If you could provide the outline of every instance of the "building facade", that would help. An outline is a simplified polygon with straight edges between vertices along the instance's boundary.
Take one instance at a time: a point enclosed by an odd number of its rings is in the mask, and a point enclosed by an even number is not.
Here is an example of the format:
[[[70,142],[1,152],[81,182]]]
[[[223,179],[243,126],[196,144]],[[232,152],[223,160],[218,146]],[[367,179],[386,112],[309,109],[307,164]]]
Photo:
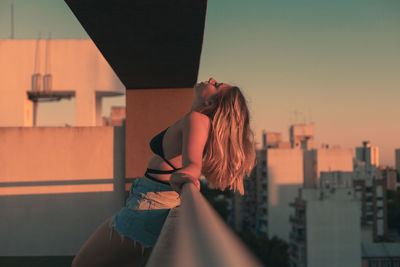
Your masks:
[[[332,148],[327,148],[313,149],[308,151],[304,151],[304,188],[317,188],[319,183],[320,175],[321,172],[334,171],[351,172],[353,169],[353,151],[350,149],[344,149],[336,147]]]
[[[357,195],[361,200],[361,226],[368,226],[372,227],[373,235],[373,241],[376,242],[387,240],[387,195],[386,180],[381,178],[379,170],[373,165],[355,160],[354,164],[353,183]]]
[[[291,267],[296,267],[345,266],[352,267],[361,266],[360,231],[360,225],[359,221],[360,211],[360,202],[357,198],[352,187],[344,188],[327,187],[329,188],[304,188],[299,190],[298,196],[291,204],[293,211],[289,219],[291,226],[289,248],[289,259]]]

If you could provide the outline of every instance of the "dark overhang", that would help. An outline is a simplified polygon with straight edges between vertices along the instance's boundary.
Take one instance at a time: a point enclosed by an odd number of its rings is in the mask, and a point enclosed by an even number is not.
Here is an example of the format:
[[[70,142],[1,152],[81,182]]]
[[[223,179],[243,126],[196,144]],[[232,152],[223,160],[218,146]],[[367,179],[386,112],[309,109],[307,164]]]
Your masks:
[[[172,88],[188,88],[193,86],[197,80],[206,14],[207,0],[82,0],[65,0],[65,1],[86,31],[127,89]]]

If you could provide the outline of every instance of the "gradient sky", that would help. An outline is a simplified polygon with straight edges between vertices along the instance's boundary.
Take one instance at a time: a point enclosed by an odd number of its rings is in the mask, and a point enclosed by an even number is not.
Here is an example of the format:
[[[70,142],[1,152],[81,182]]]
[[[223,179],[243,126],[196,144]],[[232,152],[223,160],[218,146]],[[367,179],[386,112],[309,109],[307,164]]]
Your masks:
[[[288,128],[291,123],[315,122],[316,147],[323,143],[349,148],[361,145],[362,140],[369,140],[380,148],[381,164],[394,165],[394,148],[400,148],[400,1],[396,0],[293,0],[253,0],[249,2],[234,0],[208,0],[205,34],[199,72],[199,80],[204,80],[211,76],[218,80],[240,86],[248,100],[252,114],[252,125],[259,143],[262,130],[283,132],[283,139],[288,140]],[[15,38],[37,38],[39,30],[45,38],[50,31],[53,38],[89,38],[65,3],[59,0],[0,0],[0,38],[10,38],[10,4],[14,2]],[[39,125],[55,125],[74,124],[74,100],[64,100],[58,103],[41,103],[39,109]],[[125,97],[104,98],[103,115],[109,115],[111,105],[125,105]]]

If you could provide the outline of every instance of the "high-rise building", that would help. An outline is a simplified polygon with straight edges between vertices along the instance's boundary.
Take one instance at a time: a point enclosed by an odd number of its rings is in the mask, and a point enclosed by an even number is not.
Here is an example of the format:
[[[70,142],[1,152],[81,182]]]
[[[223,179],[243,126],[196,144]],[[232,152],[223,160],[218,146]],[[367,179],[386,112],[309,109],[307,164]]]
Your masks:
[[[268,225],[267,216],[267,184],[266,161],[266,149],[256,150],[256,161],[257,163],[251,173],[249,178],[244,180],[245,195],[242,197],[237,194],[234,195],[233,204],[233,208],[238,210],[233,211],[234,223],[235,229],[239,231],[249,231],[257,234],[262,233],[267,233],[267,223]]]
[[[268,236],[271,237],[276,236],[286,241],[289,241],[289,236],[290,226],[288,218],[291,213],[291,209],[289,205],[297,194],[299,188],[301,188],[303,184],[303,151],[298,149],[267,149],[266,162],[268,186]]]
[[[312,124],[294,124],[296,125],[291,125],[289,131],[291,148],[295,149],[299,149],[308,150],[312,149],[314,145],[314,125]]]
[[[304,188],[316,188],[318,185],[321,172],[334,171],[338,171],[351,172],[353,169],[353,151],[350,149],[344,149],[336,147],[332,148],[327,148],[313,149],[308,151],[304,151]]]
[[[361,200],[361,226],[368,226],[372,227],[373,235],[373,241],[376,242],[387,240],[387,198],[386,180],[381,178],[379,170],[375,166],[356,159],[354,162],[353,183],[357,195]]]
[[[233,209],[241,209],[241,211],[233,211],[233,219],[236,230],[241,231],[250,231],[257,234],[264,233],[271,237],[276,236],[286,241],[289,241],[289,234],[290,226],[287,219],[291,211],[289,204],[297,194],[297,190],[303,185],[303,151],[299,149],[282,148],[282,142],[266,142],[268,148],[256,149],[256,165],[253,170],[249,179],[244,179],[245,193],[244,197],[234,196]]]
[[[298,195],[290,205],[295,209],[289,219],[291,226],[289,248],[289,259],[291,267],[318,267],[322,266],[327,267],[345,266],[352,267],[361,266],[360,231],[360,202],[355,195],[353,187],[322,187],[320,188],[304,188],[300,189]]]
[[[339,171],[333,172],[321,172],[318,188],[324,187],[326,188],[349,187],[354,187],[357,198],[361,200],[360,210],[360,224],[363,234],[362,241],[369,242],[376,242],[385,241],[387,236],[387,231],[386,178],[382,178],[381,173],[376,167],[365,163],[355,159],[354,164],[354,171],[350,172],[343,172]]]
[[[395,167],[397,171],[398,177],[399,177],[400,177],[400,148],[398,149],[396,149],[395,152]],[[398,182],[400,182],[399,178],[398,179]]]
[[[367,163],[375,166],[379,166],[379,148],[375,146],[371,146],[371,143],[368,141],[363,141],[363,146],[361,147],[356,147],[356,159]]]

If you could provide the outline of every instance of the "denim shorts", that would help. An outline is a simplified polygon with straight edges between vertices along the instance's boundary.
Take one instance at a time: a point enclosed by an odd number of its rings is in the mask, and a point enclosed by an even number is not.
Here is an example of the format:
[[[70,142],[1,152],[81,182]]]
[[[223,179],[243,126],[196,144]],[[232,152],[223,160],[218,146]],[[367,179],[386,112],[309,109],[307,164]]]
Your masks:
[[[123,208],[113,216],[109,224],[110,230],[110,240],[112,236],[113,229],[119,233],[121,238],[122,243],[124,236],[131,238],[135,245],[137,241],[142,245],[142,249],[149,247],[154,247],[170,209],[180,205],[180,195],[168,185],[154,181],[144,176],[135,178],[132,184],[129,192],[129,196]]]

